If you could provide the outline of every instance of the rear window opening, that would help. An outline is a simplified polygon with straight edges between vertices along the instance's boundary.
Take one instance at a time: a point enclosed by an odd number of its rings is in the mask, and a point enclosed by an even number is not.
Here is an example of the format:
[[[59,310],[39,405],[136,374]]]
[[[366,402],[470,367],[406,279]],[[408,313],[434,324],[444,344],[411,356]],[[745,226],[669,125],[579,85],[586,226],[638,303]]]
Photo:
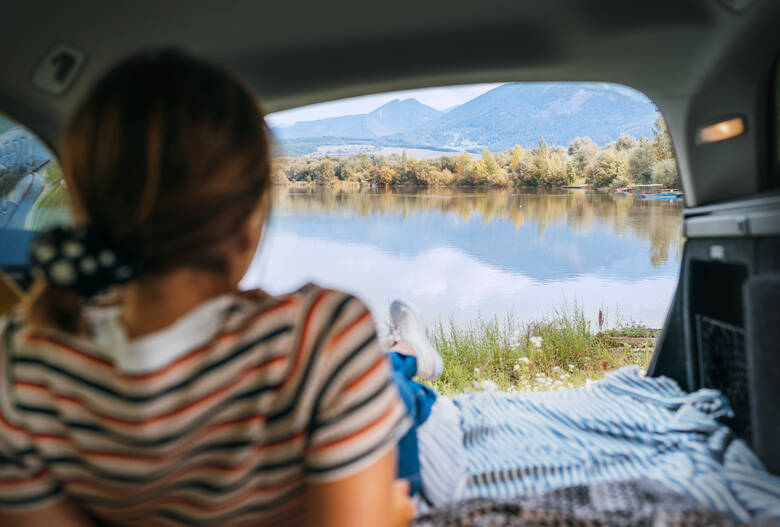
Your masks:
[[[265,240],[242,284],[280,294],[310,281],[353,292],[371,306],[382,334],[388,334],[388,306],[396,297],[411,303],[448,365],[437,389],[447,394],[485,386],[517,391],[563,389],[586,384],[627,363],[646,367],[677,282],[682,243],[680,185],[669,134],[654,104],[642,94],[624,86],[599,83],[506,83],[425,89],[374,95],[300,108],[268,116],[278,153],[273,165],[275,208]],[[0,120],[0,243],[3,269],[23,281],[27,244],[37,230],[70,221],[66,192],[57,162],[34,135],[6,116]]]
[[[397,297],[411,303],[448,365],[436,388],[447,394],[485,386],[524,391],[572,388],[586,384],[621,366],[635,364],[645,369],[677,283],[682,246],[680,184],[668,130],[656,107],[642,94],[624,86],[589,83],[506,83],[426,89],[374,95],[295,109],[268,116],[278,153],[273,165],[275,208],[264,242],[242,284],[280,294],[310,281],[356,293],[372,307],[381,334],[388,334],[388,306]],[[0,122],[0,245],[4,270],[23,281],[27,244],[36,231],[70,221],[66,192],[57,162],[34,135],[6,116]]]
[[[388,333],[388,305],[397,297],[414,305],[430,337],[450,363],[437,387],[446,394],[491,385],[508,390],[564,389],[589,383],[610,370],[630,363],[646,367],[677,283],[682,246],[680,183],[670,138],[662,117],[648,97],[628,87],[599,83],[506,83],[425,89],[369,96],[315,105],[269,115],[277,150],[273,175],[276,185],[275,211],[264,243],[242,284],[282,292],[310,281],[353,292],[369,303],[383,333]]]

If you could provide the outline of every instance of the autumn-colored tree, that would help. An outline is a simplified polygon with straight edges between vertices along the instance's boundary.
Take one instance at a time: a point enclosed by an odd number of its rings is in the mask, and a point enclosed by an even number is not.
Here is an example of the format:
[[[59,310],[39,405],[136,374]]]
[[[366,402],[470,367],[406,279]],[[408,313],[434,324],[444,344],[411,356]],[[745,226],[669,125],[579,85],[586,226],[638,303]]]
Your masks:
[[[672,142],[665,120],[659,115],[654,124],[653,130],[654,134],[653,143],[654,148],[653,155],[653,161],[657,162],[665,159],[669,159],[674,157]]]
[[[520,166],[520,163],[525,156],[525,152],[519,145],[515,145],[512,155],[510,167],[513,173],[517,173]]]
[[[457,158],[455,165],[455,172],[460,182],[466,183],[470,182],[470,174],[473,163],[470,154],[466,152],[462,152]]]
[[[378,173],[378,183],[387,187],[393,185],[396,173],[396,171],[386,165],[379,168]]]

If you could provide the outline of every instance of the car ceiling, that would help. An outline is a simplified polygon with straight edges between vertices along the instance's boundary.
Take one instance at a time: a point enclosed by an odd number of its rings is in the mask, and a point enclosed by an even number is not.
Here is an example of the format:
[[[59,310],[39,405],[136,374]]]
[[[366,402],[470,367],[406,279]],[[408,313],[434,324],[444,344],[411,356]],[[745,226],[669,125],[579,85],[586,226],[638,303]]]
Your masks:
[[[352,0],[321,2],[287,0],[283,2],[180,0],[173,1],[107,2],[27,0],[2,5],[4,29],[0,36],[4,59],[0,72],[0,110],[27,124],[51,144],[56,144],[58,132],[80,97],[110,64],[134,51],[161,46],[178,46],[228,66],[255,86],[267,111],[382,91],[464,83],[512,81],[606,81],[627,84],[649,95],[665,115],[673,135],[689,207],[752,194],[768,189],[769,148],[761,142],[768,129],[768,84],[780,42],[776,26],[780,16],[780,1],[758,0],[741,13],[715,0],[657,0],[640,2],[571,0],[451,2],[446,0],[375,2]],[[39,92],[30,82],[33,68],[56,42],[85,51],[88,60],[75,84],[62,96],[52,96]],[[744,136],[704,150],[695,146],[694,128],[732,114],[745,116],[749,128]],[[748,172],[752,177],[735,177],[734,171]]]

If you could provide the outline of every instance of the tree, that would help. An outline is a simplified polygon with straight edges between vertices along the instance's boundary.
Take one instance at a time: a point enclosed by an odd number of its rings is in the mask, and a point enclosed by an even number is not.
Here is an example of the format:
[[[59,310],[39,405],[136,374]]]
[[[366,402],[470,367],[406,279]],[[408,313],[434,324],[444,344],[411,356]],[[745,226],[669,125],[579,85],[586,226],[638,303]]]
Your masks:
[[[628,159],[627,174],[629,179],[636,184],[646,184],[650,183],[652,177],[653,161],[653,156],[654,148],[652,143],[646,138],[641,138],[638,144],[631,153]]]
[[[389,167],[385,165],[378,169],[379,184],[386,186],[390,186],[395,182],[396,171]]]
[[[566,169],[570,164],[566,150],[559,147],[548,147],[544,138],[540,139],[539,147],[532,151],[532,163],[526,177],[524,179],[526,183],[535,186],[557,187],[569,184],[573,181],[573,171]]]
[[[621,157],[614,153],[608,151],[600,154],[589,171],[586,178],[586,182],[596,188],[603,187],[607,187],[613,184],[613,182],[619,178],[625,178],[626,170],[624,161]]]
[[[494,186],[508,186],[511,182],[508,175],[504,169],[499,166],[493,154],[486,149],[488,148],[483,148],[482,155],[479,162],[476,163],[471,171],[471,183],[477,185],[488,184]]]
[[[625,134],[621,134],[616,142],[615,148],[619,152],[627,152],[633,150],[637,145],[637,140],[633,137]]]
[[[470,176],[471,168],[473,164],[470,154],[466,152],[462,152],[457,158],[455,165],[455,172],[461,182],[470,182]]]
[[[521,160],[525,157],[525,152],[519,145],[515,145],[512,156],[511,161],[510,167],[513,173],[517,173],[520,165]]]
[[[681,183],[675,160],[676,159],[670,158],[659,161],[653,166],[652,173],[652,180],[666,188],[680,188]]]
[[[317,182],[322,184],[326,184],[330,182],[335,176],[335,169],[331,160],[326,156],[321,162],[316,173]]]
[[[568,148],[568,153],[572,159],[572,163],[577,174],[581,175],[585,174],[595,158],[598,152],[598,146],[588,137],[576,137],[570,144]]]
[[[673,158],[674,156],[671,137],[664,119],[659,115],[656,120],[653,127],[654,135],[653,143],[654,149],[654,161],[658,161]]]
[[[403,150],[402,154],[401,169],[405,175],[408,171],[408,159],[407,154],[405,150]]]
[[[484,163],[480,160],[479,162],[475,163],[471,171],[470,176],[470,183],[474,185],[481,185],[487,182],[489,174]]]

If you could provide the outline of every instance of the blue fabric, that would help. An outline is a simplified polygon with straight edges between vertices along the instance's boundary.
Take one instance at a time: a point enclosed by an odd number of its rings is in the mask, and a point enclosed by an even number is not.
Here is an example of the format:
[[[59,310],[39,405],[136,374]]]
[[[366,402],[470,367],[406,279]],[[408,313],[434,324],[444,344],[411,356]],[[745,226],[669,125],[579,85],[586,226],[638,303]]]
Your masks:
[[[688,394],[669,378],[643,378],[636,367],[627,367],[608,374],[606,378],[585,388],[549,393],[513,394],[484,391],[455,397],[461,416],[469,473],[468,497],[508,498],[578,485],[648,478],[695,499],[705,507],[730,512],[741,522],[760,517],[780,518],[780,479],[767,472],[745,442],[735,438],[729,429],[717,421],[717,417],[733,415],[724,396],[716,390],[704,389]]]
[[[417,434],[417,429],[429,416],[434,402],[437,396],[436,392],[430,388],[413,380],[417,372],[417,359],[413,356],[404,355],[394,352],[387,353],[392,365],[392,379],[397,386],[402,399],[412,420],[412,426],[398,443],[398,477],[405,479],[410,483],[410,495],[415,495],[420,491],[421,485],[419,456]]]

